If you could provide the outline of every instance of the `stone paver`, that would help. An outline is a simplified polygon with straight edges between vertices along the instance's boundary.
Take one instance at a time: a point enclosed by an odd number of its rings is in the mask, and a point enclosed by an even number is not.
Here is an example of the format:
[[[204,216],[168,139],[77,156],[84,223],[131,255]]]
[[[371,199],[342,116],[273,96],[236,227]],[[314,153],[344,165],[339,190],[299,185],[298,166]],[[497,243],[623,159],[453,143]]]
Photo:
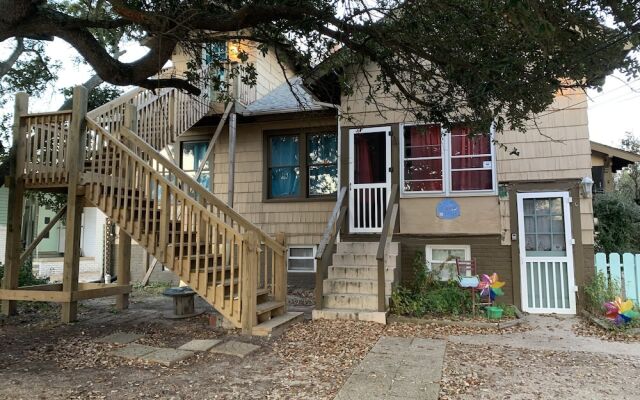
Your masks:
[[[154,351],[144,355],[140,357],[141,360],[146,361],[152,362],[159,363],[166,366],[170,366],[175,363],[186,359],[194,355],[195,353],[191,351],[167,348],[159,348]]]
[[[233,341],[228,341],[212,348],[210,351],[214,353],[218,353],[236,356],[243,358],[254,351],[261,347],[253,344],[235,341],[231,340]]]
[[[339,392],[335,400],[390,399],[413,399],[434,400],[438,398],[439,389],[446,344],[445,340],[410,338],[382,337],[357,367]]]
[[[447,339],[451,342],[473,346],[482,345],[502,345],[514,348],[522,348],[532,350],[540,350],[563,351],[571,352],[575,351],[623,356],[640,357],[640,347],[637,343],[607,342],[591,337],[577,336],[572,330],[572,325],[577,323],[577,317],[555,315],[551,316],[537,315],[530,315],[526,317],[526,322],[534,328],[525,332],[499,335],[483,335],[451,336]]]
[[[136,359],[159,349],[155,347],[137,344],[128,344],[127,346],[115,350],[110,353],[111,355],[128,359]]]
[[[196,339],[186,343],[178,348],[180,350],[192,351],[197,352],[202,352],[207,351],[221,342],[221,340],[213,339],[206,339],[202,340],[200,339]]]
[[[123,344],[127,344],[135,341],[143,337],[145,335],[127,332],[117,332],[112,334],[102,337],[95,341],[102,343]]]

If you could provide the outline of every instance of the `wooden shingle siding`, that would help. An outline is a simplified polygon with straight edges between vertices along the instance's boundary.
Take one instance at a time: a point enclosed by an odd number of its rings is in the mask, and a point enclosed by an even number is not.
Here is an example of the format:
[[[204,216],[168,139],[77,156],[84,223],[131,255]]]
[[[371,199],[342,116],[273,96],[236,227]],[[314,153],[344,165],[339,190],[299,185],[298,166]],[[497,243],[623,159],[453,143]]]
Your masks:
[[[426,245],[470,245],[472,258],[476,258],[479,272],[489,274],[497,272],[501,280],[506,282],[504,289],[505,295],[499,298],[499,302],[514,303],[513,288],[514,277],[512,271],[511,251],[510,247],[501,245],[500,236],[472,236],[432,237],[410,236],[401,235],[397,239],[401,244],[401,285],[409,285],[414,277],[414,259],[419,252],[424,255]]]
[[[234,195],[234,209],[262,229],[273,235],[279,231],[286,232],[287,244],[315,245],[319,242],[334,204],[335,200],[311,201],[307,200],[282,202],[264,201],[263,186],[264,168],[264,132],[272,130],[322,128],[337,126],[335,117],[308,117],[303,119],[289,119],[282,121],[239,123],[237,136]],[[226,198],[228,191],[228,133],[223,131],[217,142],[214,153],[214,193],[221,198]],[[210,135],[216,127],[193,129],[190,133],[191,137],[198,137],[208,131]]]

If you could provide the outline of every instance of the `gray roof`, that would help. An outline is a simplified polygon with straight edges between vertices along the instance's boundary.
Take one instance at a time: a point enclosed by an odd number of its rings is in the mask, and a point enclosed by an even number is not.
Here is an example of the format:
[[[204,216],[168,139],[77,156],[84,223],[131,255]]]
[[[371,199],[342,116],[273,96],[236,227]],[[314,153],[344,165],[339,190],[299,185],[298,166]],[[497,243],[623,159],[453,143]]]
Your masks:
[[[313,96],[304,86],[300,77],[295,77],[280,85],[263,97],[248,105],[242,114],[247,115],[273,114],[278,113],[308,111],[315,111],[325,109],[322,105],[317,104],[317,100]]]

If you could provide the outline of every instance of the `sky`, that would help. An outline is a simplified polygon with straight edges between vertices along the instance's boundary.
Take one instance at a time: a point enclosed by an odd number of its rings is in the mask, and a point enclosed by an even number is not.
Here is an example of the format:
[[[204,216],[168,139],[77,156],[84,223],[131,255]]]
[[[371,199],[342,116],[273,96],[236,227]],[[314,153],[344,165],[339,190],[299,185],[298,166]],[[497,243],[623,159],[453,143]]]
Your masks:
[[[640,137],[640,78],[634,79],[629,82],[619,73],[608,77],[602,91],[589,90],[588,115],[590,139],[608,145],[618,146],[625,132],[629,131]],[[91,69],[86,65],[74,61],[77,57],[77,52],[69,45],[60,39],[56,39],[46,48],[51,59],[61,62],[63,66],[60,71],[55,88],[50,88],[44,95],[37,99],[32,99],[30,106],[33,112],[51,111],[57,109],[62,103],[62,96],[59,92],[59,88],[81,84],[91,76]],[[121,57],[121,61],[131,61],[143,55],[146,50],[135,43],[131,43],[122,47],[128,51]],[[0,58],[4,58],[13,44],[3,43],[0,47]],[[0,112],[7,112],[6,108]]]

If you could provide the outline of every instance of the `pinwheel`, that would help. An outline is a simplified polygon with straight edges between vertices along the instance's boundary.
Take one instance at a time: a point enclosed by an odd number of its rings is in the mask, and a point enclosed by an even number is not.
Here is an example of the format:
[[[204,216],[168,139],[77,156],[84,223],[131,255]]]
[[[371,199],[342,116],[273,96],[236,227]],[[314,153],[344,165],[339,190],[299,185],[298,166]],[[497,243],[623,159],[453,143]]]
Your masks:
[[[482,279],[478,286],[481,291],[480,296],[489,296],[490,300],[493,302],[497,296],[501,296],[504,294],[502,288],[505,284],[505,282],[500,282],[497,273],[493,273],[491,276],[484,274],[482,275]]]
[[[637,311],[633,310],[634,306],[632,300],[627,300],[623,302],[620,297],[616,297],[615,301],[605,303],[604,307],[606,311],[605,316],[610,320],[617,325],[625,324],[636,318],[640,315]]]

